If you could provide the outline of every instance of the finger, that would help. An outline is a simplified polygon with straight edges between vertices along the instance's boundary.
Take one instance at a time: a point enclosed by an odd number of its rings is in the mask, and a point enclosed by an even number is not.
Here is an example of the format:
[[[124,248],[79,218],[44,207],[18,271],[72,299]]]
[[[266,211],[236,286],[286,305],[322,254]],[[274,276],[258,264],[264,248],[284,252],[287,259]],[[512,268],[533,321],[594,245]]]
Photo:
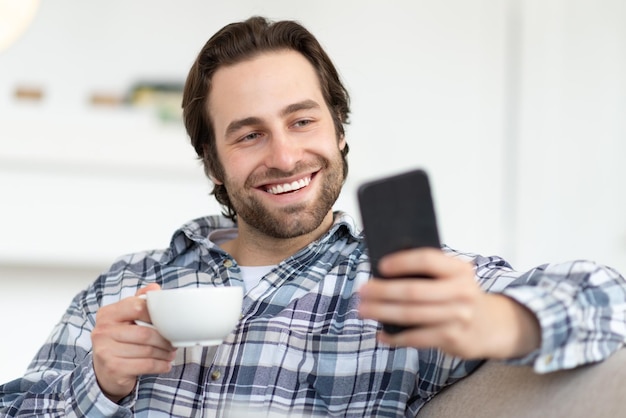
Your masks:
[[[172,361],[175,357],[176,353],[176,349],[169,344],[164,347],[160,347],[156,345],[148,344],[139,344],[118,342],[115,347],[117,353],[117,357],[128,359],[151,359],[165,361]]]
[[[444,343],[442,335],[447,334],[446,325],[434,325],[432,326],[426,326],[409,328],[399,333],[393,334],[389,334],[383,331],[379,332],[377,336],[379,341],[392,346],[406,347],[423,348],[432,348],[436,347],[448,352],[452,351],[448,344]]]
[[[157,374],[168,373],[172,368],[173,359],[164,360],[151,358],[118,358],[106,363],[106,362],[102,364],[101,368],[104,373],[113,373],[114,370],[124,370],[124,375],[136,377],[141,375],[150,374]]]
[[[153,290],[159,290],[160,286],[155,283],[151,283],[137,291],[134,297],[125,298],[113,304],[104,306],[98,310],[96,317],[96,322],[102,325],[106,324],[123,323],[131,323],[138,319],[149,323],[150,319],[147,309],[145,300],[141,298],[137,297]]]
[[[159,290],[162,288],[156,283],[151,283],[146,286],[140,289],[136,292],[135,296],[139,296],[148,292],[148,291],[152,291]]]
[[[162,337],[155,329],[134,324],[121,323],[111,324],[97,325],[92,332],[92,338],[94,344],[109,345],[112,343],[119,343],[151,346],[166,351],[174,351],[175,349],[168,340]]]
[[[173,361],[176,355],[176,349],[168,345],[163,347],[147,344],[142,344],[128,343],[112,340],[110,340],[105,343],[98,343],[94,344],[94,355],[102,362],[107,362],[118,361],[121,359],[142,359],[169,362]],[[118,369],[126,374],[133,374],[134,370]]]
[[[151,323],[151,319],[147,307],[147,303],[145,299],[139,297],[151,291],[157,291],[161,289],[160,285],[155,283],[151,283],[146,286],[140,289],[136,292],[135,297],[139,299],[142,307],[138,312],[138,317],[133,319],[133,321],[137,320],[142,321],[146,323]]]
[[[381,259],[378,266],[380,273],[386,277],[406,277],[425,276],[437,278],[440,277],[454,277],[455,275],[473,273],[473,269],[468,263],[452,257],[435,248],[420,248],[402,251],[390,254]]]
[[[362,303],[359,307],[359,313],[363,318],[376,320],[380,322],[406,326],[427,326],[454,321],[466,321],[466,318],[472,313],[463,305],[458,306],[450,304],[423,304],[419,305],[411,304],[385,303]]]
[[[371,280],[360,287],[359,292],[361,302],[368,301],[393,301],[399,303],[406,303],[410,302],[419,303],[429,303],[444,302],[458,298],[462,295],[463,289],[457,282],[452,280],[448,281],[421,279],[396,280],[392,279],[381,279],[377,280]]]
[[[420,327],[408,328],[401,332],[393,334],[391,334],[381,331],[377,334],[377,338],[380,342],[392,346],[404,347],[425,348],[437,347],[436,341],[439,339],[436,336],[438,332],[438,327],[434,326],[432,327]]]
[[[169,340],[165,339],[155,328],[134,324],[120,329],[117,340],[121,342],[142,345],[149,345],[167,351],[175,351],[176,349]]]
[[[96,325],[113,325],[121,323],[131,323],[137,319],[148,317],[146,304],[144,300],[136,297],[129,297],[112,304],[101,307],[96,314]]]

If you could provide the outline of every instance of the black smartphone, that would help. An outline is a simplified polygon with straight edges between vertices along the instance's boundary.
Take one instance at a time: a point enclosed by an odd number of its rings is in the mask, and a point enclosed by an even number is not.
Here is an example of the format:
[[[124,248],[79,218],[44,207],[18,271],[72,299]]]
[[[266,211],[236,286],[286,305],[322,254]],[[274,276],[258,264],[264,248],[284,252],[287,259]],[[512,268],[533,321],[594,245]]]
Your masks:
[[[422,169],[416,169],[407,172],[367,182],[358,187],[358,199],[364,231],[365,239],[369,254],[374,277],[383,277],[378,270],[378,262],[385,255],[402,250],[421,247],[441,248],[434,206],[428,174]],[[399,333],[407,327],[391,324],[383,324],[384,330],[389,333]]]

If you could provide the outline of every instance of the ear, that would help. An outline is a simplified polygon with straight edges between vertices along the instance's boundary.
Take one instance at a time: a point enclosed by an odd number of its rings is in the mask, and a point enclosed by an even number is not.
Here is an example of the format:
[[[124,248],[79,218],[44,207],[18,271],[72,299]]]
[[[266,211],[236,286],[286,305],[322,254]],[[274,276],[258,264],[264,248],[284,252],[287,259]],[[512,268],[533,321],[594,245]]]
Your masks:
[[[347,142],[346,143],[345,135],[342,135],[338,142],[339,150],[343,151],[345,147]]]
[[[210,174],[209,177],[209,178],[214,184],[219,185],[223,185],[223,182],[217,179],[214,175]]]

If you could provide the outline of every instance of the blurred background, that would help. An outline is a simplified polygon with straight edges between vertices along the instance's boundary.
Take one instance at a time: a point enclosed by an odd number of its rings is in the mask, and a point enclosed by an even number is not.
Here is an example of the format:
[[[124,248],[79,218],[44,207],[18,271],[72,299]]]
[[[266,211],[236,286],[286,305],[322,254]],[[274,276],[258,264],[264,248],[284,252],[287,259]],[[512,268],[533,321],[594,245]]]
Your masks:
[[[350,212],[358,219],[355,192],[361,182],[416,167],[425,168],[431,176],[443,242],[460,250],[505,256],[518,270],[542,264],[586,257],[626,272],[626,24],[626,3],[622,0],[320,0],[313,2],[282,0],[216,2],[205,0],[91,0],[36,0],[32,12],[0,0],[0,261],[0,316],[4,322],[0,354],[0,383],[19,377],[73,297],[121,254],[167,246],[172,232],[190,218],[220,212],[180,121],[180,90],[190,66],[206,40],[225,24],[259,14],[276,19],[297,19],[312,31],[331,55],[352,95],[352,114],[347,136],[351,148],[349,178],[336,207]],[[21,15],[28,24],[21,31],[16,22]]]

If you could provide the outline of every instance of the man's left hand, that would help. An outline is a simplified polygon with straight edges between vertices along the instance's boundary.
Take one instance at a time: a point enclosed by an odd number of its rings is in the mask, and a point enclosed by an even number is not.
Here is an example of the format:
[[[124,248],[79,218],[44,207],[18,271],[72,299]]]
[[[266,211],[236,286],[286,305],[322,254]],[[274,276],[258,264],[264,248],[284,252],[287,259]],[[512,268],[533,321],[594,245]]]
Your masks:
[[[529,310],[510,298],[499,294],[488,294],[481,289],[475,279],[473,266],[466,262],[449,256],[437,249],[424,248],[403,251],[389,255],[382,259],[378,267],[384,278],[371,280],[360,288],[361,303],[359,310],[362,317],[382,322],[411,327],[397,334],[380,333],[379,340],[390,345],[421,348],[436,347],[450,354],[466,358],[516,358],[528,354],[540,345],[540,329],[537,319]]]

